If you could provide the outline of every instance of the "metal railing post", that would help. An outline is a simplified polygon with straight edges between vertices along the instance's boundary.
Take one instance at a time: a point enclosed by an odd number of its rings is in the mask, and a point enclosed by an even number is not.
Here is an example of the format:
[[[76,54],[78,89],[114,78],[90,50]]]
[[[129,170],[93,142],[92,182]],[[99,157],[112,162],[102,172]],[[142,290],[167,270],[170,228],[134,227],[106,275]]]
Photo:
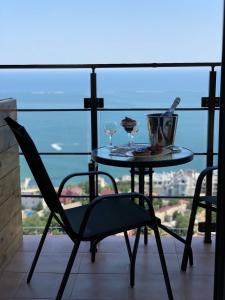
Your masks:
[[[91,140],[92,150],[98,147],[98,133],[97,114],[97,86],[95,69],[93,67],[92,72],[90,75],[91,93]]]
[[[214,120],[215,116],[216,98],[216,72],[213,66],[211,72],[210,70],[209,79],[209,88],[208,109],[208,118],[207,139],[207,167],[213,166],[214,161],[213,163],[214,157],[213,158],[214,150]],[[210,209],[210,204],[208,204],[208,208],[206,209],[205,220],[205,231],[204,242],[207,243],[211,243],[211,231],[212,213]],[[212,175],[211,173],[207,175],[206,182],[206,195],[208,196],[212,195]]]
[[[92,150],[98,147],[98,115],[97,117],[98,112],[98,108],[103,107],[103,98],[97,98],[97,78],[94,67],[92,67],[92,71],[90,75],[90,98],[85,98],[84,101],[84,108],[90,108],[91,114],[91,150]],[[90,201],[94,199],[96,196],[98,192],[98,179],[97,175],[90,175],[89,178],[89,189]],[[91,160],[89,164],[89,171],[96,171],[97,169],[97,165],[95,162]]]
[[[92,150],[98,147],[98,132],[97,113],[97,107],[96,102],[97,96],[96,75],[95,70],[93,67],[92,72],[90,75],[90,84],[91,96],[90,100],[91,114],[91,150]],[[96,195],[96,189],[95,176],[91,175],[90,177],[89,175],[89,185],[90,197],[90,201],[94,199]],[[97,167],[95,162],[91,160],[89,164],[89,170],[91,171],[95,171]]]
[[[218,163],[218,182],[217,205],[216,233],[215,261],[214,284],[214,293],[213,300],[225,300],[225,254],[225,217],[224,219],[225,207],[224,195],[225,193],[225,2],[224,0],[223,15],[223,26],[222,49],[222,64],[221,75],[220,98],[220,105],[219,128],[219,142],[218,144],[219,148]]]

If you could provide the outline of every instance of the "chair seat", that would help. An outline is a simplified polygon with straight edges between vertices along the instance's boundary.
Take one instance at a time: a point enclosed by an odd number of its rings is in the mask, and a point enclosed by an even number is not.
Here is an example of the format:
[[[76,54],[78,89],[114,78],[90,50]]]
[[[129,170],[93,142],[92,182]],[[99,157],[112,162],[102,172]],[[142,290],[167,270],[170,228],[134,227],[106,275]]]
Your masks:
[[[217,197],[215,196],[202,196],[201,195],[200,200],[201,203],[205,203],[206,205],[206,203],[214,205],[217,205]]]
[[[116,233],[121,232],[139,227],[151,223],[151,219],[149,213],[143,208],[141,206],[134,203],[129,199],[125,198],[121,199],[117,198],[118,199],[106,199],[94,207],[93,211],[89,218],[85,231],[82,237],[81,236],[82,240],[92,240],[96,237],[110,235]],[[65,210],[66,215],[71,225],[74,232],[78,234],[84,215],[89,205],[82,205],[84,206],[76,207],[71,209]]]

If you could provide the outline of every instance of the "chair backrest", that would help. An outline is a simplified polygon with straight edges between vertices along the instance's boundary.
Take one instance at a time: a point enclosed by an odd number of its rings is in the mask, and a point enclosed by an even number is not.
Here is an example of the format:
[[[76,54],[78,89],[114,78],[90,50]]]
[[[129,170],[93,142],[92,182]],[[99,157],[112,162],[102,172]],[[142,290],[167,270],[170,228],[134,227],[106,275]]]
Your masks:
[[[54,213],[64,214],[63,209],[59,200],[56,192],[47,172],[39,154],[35,145],[33,141],[27,132],[25,128],[15,121],[9,117],[4,119],[13,132],[20,147],[28,164],[36,182],[43,197],[46,203],[50,210]]]

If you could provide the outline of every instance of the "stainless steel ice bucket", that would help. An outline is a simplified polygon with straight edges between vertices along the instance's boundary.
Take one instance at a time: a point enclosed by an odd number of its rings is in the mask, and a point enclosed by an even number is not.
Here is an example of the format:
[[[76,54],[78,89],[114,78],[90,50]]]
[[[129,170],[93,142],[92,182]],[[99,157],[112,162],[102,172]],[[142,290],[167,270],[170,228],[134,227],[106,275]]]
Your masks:
[[[177,114],[173,114],[172,116],[164,116],[161,114],[148,114],[147,116],[147,120],[149,136],[150,143],[152,146],[161,147],[169,146],[174,144],[176,129],[177,124],[178,116]]]

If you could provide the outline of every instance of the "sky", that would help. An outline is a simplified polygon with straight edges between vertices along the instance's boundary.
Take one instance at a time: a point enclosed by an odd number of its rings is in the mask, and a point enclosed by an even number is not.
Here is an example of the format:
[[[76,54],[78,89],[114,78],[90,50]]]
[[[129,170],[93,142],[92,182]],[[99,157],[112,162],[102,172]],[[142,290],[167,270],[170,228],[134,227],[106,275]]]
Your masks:
[[[40,64],[63,63],[67,64],[110,63],[139,63],[182,62],[217,62],[221,61],[223,11],[223,0],[217,0],[107,0],[0,0],[0,64]]]

